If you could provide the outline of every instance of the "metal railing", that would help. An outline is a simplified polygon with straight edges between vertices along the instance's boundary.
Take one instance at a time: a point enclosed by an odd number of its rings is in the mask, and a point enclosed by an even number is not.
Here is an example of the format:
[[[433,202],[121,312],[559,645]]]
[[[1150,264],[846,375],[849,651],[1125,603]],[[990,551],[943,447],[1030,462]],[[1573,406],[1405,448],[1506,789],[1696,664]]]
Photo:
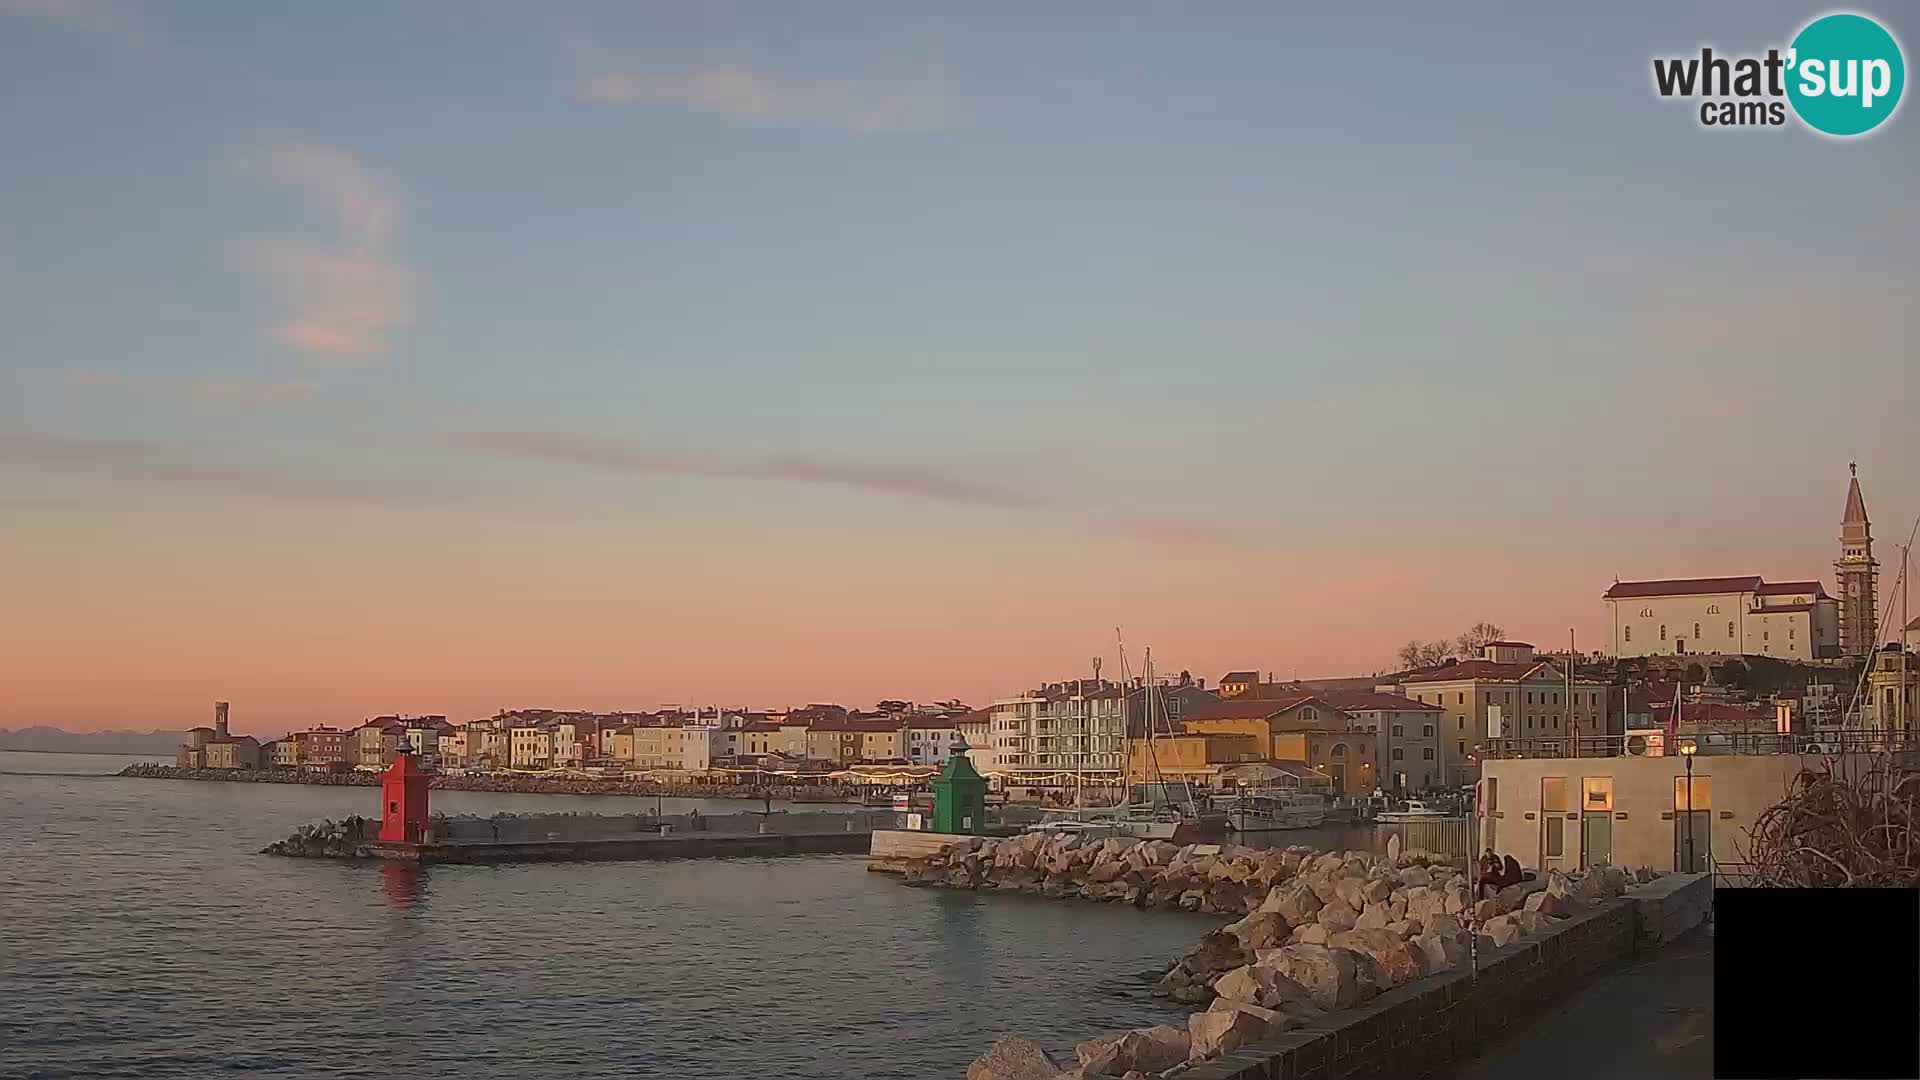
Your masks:
[[[1699,755],[1743,754],[1748,755],[1800,754],[1821,756],[1853,753],[1920,752],[1920,736],[1914,733],[1853,729],[1781,734],[1777,732],[1746,732],[1705,729],[1681,731],[1671,746],[1660,733],[1595,736],[1508,738],[1490,740],[1480,748],[1480,756],[1487,759],[1645,756],[1679,756],[1681,747],[1691,744]]]
[[[1422,852],[1452,860],[1470,860],[1475,852],[1474,818],[1457,818],[1448,820],[1376,824],[1374,832],[1375,851],[1385,853],[1390,838],[1399,837],[1401,852]]]

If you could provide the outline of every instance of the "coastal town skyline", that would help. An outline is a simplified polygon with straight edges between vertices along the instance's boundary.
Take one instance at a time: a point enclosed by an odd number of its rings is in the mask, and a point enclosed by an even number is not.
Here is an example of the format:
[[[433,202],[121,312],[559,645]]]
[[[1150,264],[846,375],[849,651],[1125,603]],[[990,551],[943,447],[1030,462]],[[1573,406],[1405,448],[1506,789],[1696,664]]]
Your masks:
[[[1920,510],[1905,420],[1918,400],[1913,124],[1808,152],[1804,138],[1710,135],[1653,94],[1646,60],[1707,41],[1761,45],[1805,19],[1800,5],[1621,5],[1500,20],[1224,5],[1203,18],[1068,5],[1018,15],[886,8],[828,33],[801,11],[616,5],[555,14],[508,5],[424,5],[375,21],[324,12],[0,1],[0,67],[18,99],[60,103],[0,116],[14,214],[0,231],[0,315],[10,334],[0,378],[0,564],[9,568],[0,727],[173,727],[228,699],[242,728],[279,729],[397,711],[472,716],[535,703],[598,709],[1004,696],[1114,658],[1113,627],[1167,670],[1258,669],[1301,679],[1386,670],[1400,644],[1488,619],[1544,649],[1603,647],[1610,581],[1738,574],[1829,583],[1847,462],[1856,461],[1887,552]],[[1368,85],[1342,94],[1351,58],[1312,48],[1276,61],[1278,41],[1369,41]]]

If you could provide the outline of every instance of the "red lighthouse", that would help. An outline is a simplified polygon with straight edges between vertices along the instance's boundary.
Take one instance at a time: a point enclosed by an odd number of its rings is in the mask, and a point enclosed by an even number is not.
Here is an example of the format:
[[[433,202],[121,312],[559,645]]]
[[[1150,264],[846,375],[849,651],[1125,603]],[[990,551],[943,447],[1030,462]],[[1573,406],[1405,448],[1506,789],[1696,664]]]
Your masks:
[[[419,769],[411,753],[400,752],[382,778],[382,825],[378,837],[381,842],[422,842],[427,834],[429,819],[428,774]]]

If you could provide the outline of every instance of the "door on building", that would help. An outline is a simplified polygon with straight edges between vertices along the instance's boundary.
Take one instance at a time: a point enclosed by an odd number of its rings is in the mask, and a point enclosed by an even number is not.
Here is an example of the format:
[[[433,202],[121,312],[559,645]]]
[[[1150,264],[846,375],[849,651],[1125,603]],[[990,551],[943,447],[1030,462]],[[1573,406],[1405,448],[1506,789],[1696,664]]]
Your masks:
[[[1333,791],[1340,796],[1348,795],[1346,779],[1346,765],[1339,763],[1329,765],[1329,774]]]
[[[1686,655],[1686,640],[1675,638],[1675,655]]]
[[[1681,873],[1707,873],[1711,865],[1711,811],[1695,810],[1691,814],[1680,810],[1674,814],[1675,834],[1675,870]]]
[[[1710,775],[1696,774],[1691,777],[1691,789],[1688,776],[1675,776],[1674,781],[1674,801],[1673,805],[1675,866],[1677,872],[1706,873],[1711,865],[1712,781]]]

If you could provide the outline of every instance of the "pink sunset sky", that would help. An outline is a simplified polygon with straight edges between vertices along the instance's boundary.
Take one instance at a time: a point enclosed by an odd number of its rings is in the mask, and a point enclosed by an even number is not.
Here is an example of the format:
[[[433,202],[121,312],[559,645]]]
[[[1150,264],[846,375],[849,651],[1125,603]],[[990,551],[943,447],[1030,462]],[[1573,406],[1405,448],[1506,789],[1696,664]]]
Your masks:
[[[514,706],[604,709],[960,698],[974,704],[1117,663],[1114,627],[1164,672],[1337,676],[1389,670],[1398,645],[1488,620],[1543,647],[1606,647],[1603,591],[1616,579],[1751,574],[1831,582],[1849,461],[1857,461],[1891,585],[1915,513],[1920,129],[1910,108],[1870,139],[1820,140],[1799,129],[1712,137],[1647,89],[1647,50],[1785,32],[1785,10],[1565,9],[1520,21],[1401,9],[1387,34],[1365,12],[1248,5],[1213,12],[878,8],[826,33],[805,8],[620,5],[564,18],[536,5],[480,5],[455,35],[429,3],[358,21],[326,9],[0,1],[0,70],[23,107],[0,114],[7,203],[0,234],[0,727],[182,728],[231,700],[236,729],[264,735],[395,711],[471,718]],[[1369,41],[1369,89],[1345,94],[1352,58],[1324,49],[1275,65],[1272,41]],[[1458,63],[1494,48],[1500,71]]]

